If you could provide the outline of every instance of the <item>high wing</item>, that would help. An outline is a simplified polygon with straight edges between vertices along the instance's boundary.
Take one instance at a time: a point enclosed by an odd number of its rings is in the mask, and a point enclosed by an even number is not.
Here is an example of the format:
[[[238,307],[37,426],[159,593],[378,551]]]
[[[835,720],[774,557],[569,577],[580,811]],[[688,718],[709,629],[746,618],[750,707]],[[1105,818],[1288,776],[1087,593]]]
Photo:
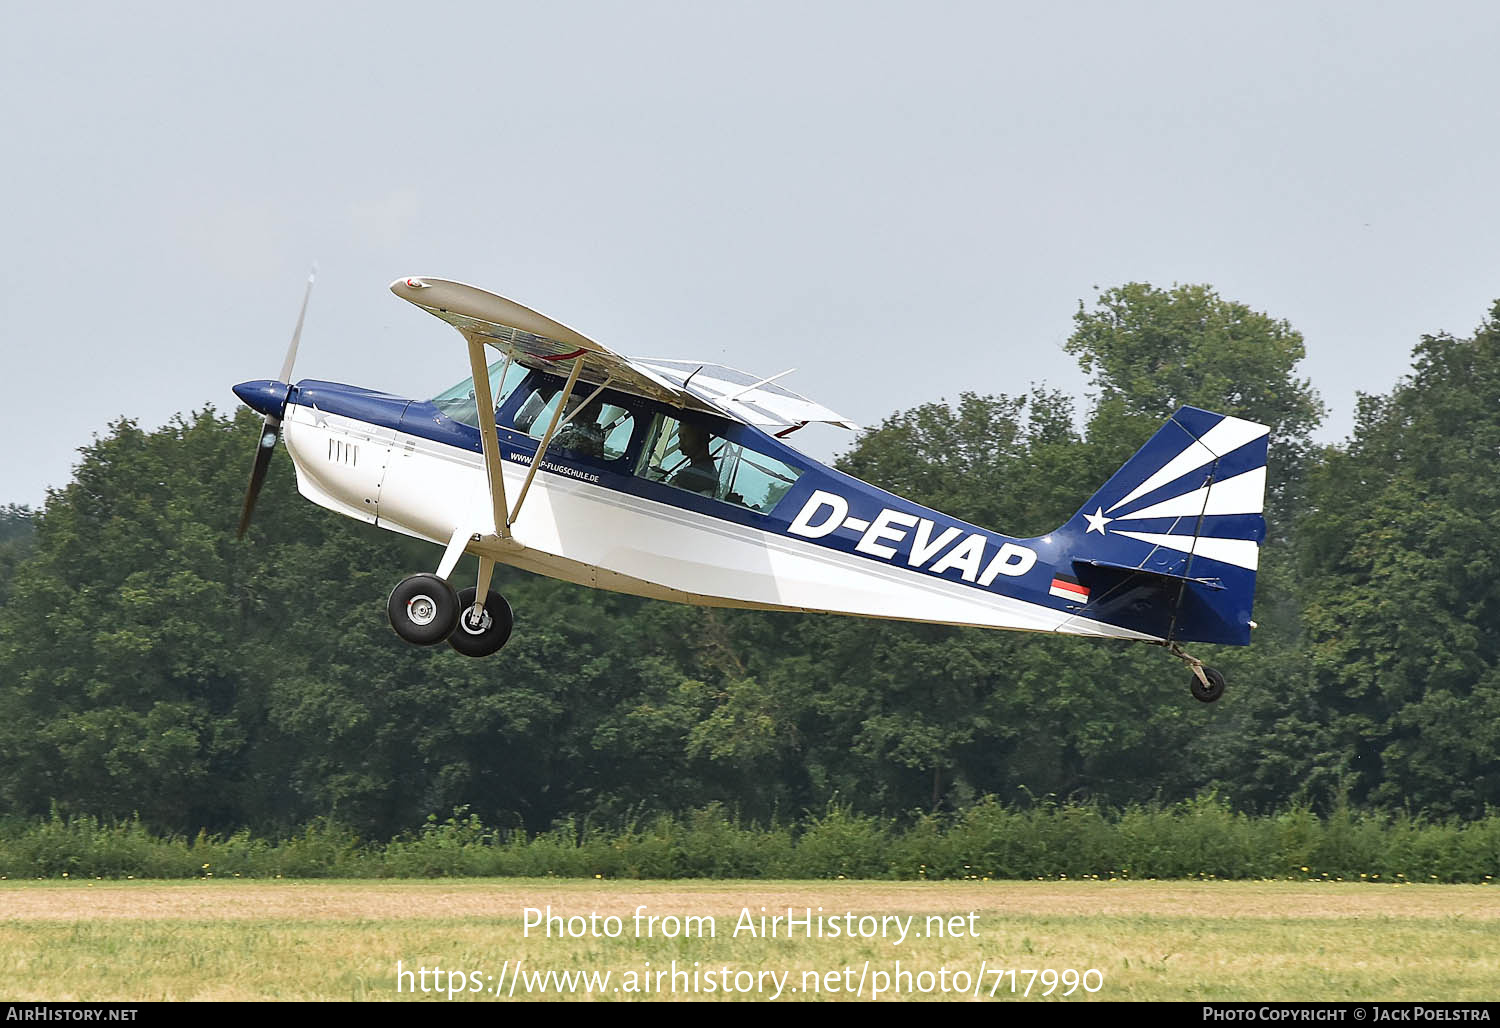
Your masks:
[[[760,427],[800,426],[815,422],[827,423],[857,431],[859,426],[831,410],[775,383],[781,375],[758,379],[749,374],[724,365],[681,360],[637,359],[632,364],[656,374],[694,397],[711,405],[719,414]]]
[[[581,357],[578,381],[598,387],[608,381],[611,388],[689,410],[726,417],[765,429],[798,427],[813,422],[824,422],[852,429],[859,427],[835,412],[774,383],[722,365],[690,361],[632,359],[612,351],[572,329],[514,301],[465,284],[431,277],[408,277],[391,283],[391,292],[455,326],[468,341],[494,347],[525,367],[561,373]]]

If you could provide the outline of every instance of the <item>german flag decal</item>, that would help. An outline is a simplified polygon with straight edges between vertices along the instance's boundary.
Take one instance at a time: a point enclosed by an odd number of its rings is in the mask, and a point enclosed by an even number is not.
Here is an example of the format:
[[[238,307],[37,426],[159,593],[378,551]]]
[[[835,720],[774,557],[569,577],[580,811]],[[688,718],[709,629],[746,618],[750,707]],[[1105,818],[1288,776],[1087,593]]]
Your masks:
[[[1086,603],[1089,596],[1089,590],[1080,584],[1075,576],[1057,572],[1052,580],[1049,591],[1052,596],[1074,601],[1080,603]]]

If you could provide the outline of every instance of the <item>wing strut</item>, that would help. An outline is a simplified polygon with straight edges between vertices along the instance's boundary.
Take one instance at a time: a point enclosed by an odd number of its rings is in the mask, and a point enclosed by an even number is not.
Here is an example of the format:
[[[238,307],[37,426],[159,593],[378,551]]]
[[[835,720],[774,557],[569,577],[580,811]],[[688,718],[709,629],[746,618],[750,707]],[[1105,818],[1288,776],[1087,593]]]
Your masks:
[[[483,343],[474,339],[468,339],[469,356],[473,378],[479,425],[491,498],[495,530],[501,540],[510,538],[510,523],[506,515],[507,505],[494,412],[494,403],[491,391]]]
[[[580,354],[574,361],[573,367],[545,434],[538,445],[516,503],[511,510],[506,529],[508,535],[508,523],[513,523],[518,515],[537,470],[558,427],[559,421],[570,397],[582,369],[584,358]],[[494,436],[493,419],[488,419],[491,423],[490,433]],[[499,474],[497,459],[494,474]]]

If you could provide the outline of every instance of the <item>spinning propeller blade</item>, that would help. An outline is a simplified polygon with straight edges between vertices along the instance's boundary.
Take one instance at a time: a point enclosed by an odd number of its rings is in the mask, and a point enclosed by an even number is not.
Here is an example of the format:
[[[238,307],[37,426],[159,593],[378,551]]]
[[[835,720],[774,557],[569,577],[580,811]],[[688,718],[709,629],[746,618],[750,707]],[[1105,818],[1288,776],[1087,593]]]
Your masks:
[[[269,465],[270,459],[279,435],[279,420],[273,427],[272,418],[267,417],[261,438],[258,445],[248,489],[245,497],[237,530],[237,538],[242,538],[246,531]]]
[[[304,296],[292,338],[287,351],[278,381],[290,384],[290,375],[295,359],[310,297],[316,274],[316,264],[310,273],[306,286]]]
[[[312,288],[317,270],[315,265],[309,276],[294,332],[285,357],[277,383],[285,387],[281,404],[274,413],[266,413],[237,530],[237,538],[243,538],[264,481],[275,446],[281,435],[281,414],[284,409],[285,399],[290,390],[290,378],[298,347]]]

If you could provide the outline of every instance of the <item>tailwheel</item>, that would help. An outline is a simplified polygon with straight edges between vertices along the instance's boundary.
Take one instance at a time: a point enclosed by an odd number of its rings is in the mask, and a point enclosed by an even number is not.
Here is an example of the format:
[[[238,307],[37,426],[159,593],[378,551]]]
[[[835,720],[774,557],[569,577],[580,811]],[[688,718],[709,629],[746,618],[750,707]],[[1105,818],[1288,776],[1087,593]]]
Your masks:
[[[483,609],[478,618],[474,618],[473,608],[478,589],[471,587],[458,592],[459,615],[455,626],[448,637],[449,644],[458,652],[473,657],[487,656],[500,650],[507,642],[513,628],[513,613],[508,603],[502,595],[493,591],[487,591]]]
[[[1225,688],[1225,679],[1222,673],[1205,665],[1201,660],[1188,654],[1175,642],[1162,643],[1171,654],[1184,662],[1193,672],[1189,683],[1193,697],[1201,702],[1208,703],[1216,702],[1223,695]]]
[[[388,617],[395,631],[404,641],[417,645],[430,646],[441,642],[453,631],[459,617],[459,598],[446,580],[434,574],[423,573],[407,577],[398,584],[390,595],[387,607]]]
[[[1223,674],[1217,670],[1203,665],[1199,665],[1193,668],[1194,673],[1190,681],[1191,692],[1195,699],[1207,703],[1216,702],[1222,695],[1225,688],[1225,680]]]

